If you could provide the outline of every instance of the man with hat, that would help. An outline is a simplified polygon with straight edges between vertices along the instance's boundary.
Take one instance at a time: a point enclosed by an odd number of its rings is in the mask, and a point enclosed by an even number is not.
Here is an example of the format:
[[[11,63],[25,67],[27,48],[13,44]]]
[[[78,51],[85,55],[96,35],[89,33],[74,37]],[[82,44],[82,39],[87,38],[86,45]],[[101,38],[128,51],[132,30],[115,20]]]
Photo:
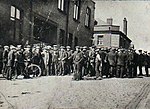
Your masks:
[[[143,53],[144,59],[144,65],[147,78],[149,75],[148,67],[150,66],[148,66],[149,62],[149,57],[146,50],[145,52],[144,50],[144,55]]]
[[[59,66],[58,68],[59,63],[59,59],[58,61],[59,56],[59,52],[57,46],[58,45],[53,45],[52,59],[52,69],[54,74],[57,75],[58,75],[58,72],[59,68],[58,70]]]
[[[66,73],[66,64],[68,56],[66,50],[65,52],[65,47],[63,46],[60,47],[59,58],[59,69],[60,67],[59,71],[61,72],[58,74],[64,76]]]
[[[139,70],[139,76],[143,76],[142,69],[142,67],[144,63],[144,54],[143,56],[142,50],[139,50],[138,62]]]
[[[120,50],[117,54],[117,72],[116,76],[122,78],[123,78],[123,77],[125,73],[125,68],[127,61],[127,56],[124,49],[120,49]]]
[[[95,46],[91,46],[93,47],[90,47],[89,56],[89,74],[86,76],[95,76],[95,56],[96,58],[95,50]]]
[[[100,54],[100,49],[96,49],[96,53],[95,64],[96,78],[98,80],[100,80],[102,77],[102,72],[101,74],[102,68],[102,60]]]
[[[8,59],[9,47],[10,46],[4,46],[3,57],[3,67],[2,72],[4,77],[5,77],[6,69],[6,67]]]
[[[89,54],[87,50],[87,46],[84,46],[82,50],[83,56],[83,62],[82,73],[82,77],[88,74],[88,67],[89,61],[88,63],[89,57],[89,55],[87,54]]]
[[[15,75],[17,79],[18,74],[19,75],[23,75],[25,66],[24,61],[24,57],[23,48],[22,50],[21,45],[18,45],[17,48],[17,50],[15,54],[15,58],[16,66],[15,67],[17,68],[15,68],[17,72],[17,74]]]
[[[108,61],[109,67],[109,73],[110,77],[113,77],[115,75],[116,63],[117,59],[117,55],[114,48],[112,48],[109,53],[107,53],[106,57],[106,61]],[[108,75],[107,74],[107,76],[108,76]]]
[[[14,71],[15,59],[15,55],[16,49],[12,44],[10,47],[10,50],[8,54],[8,60],[7,65],[9,69],[9,70],[6,75],[6,78],[9,80],[13,79],[12,78],[12,74],[16,73],[14,72],[15,70]]]
[[[66,50],[68,56],[67,61],[66,65],[67,63],[67,74],[69,74],[73,73],[73,51],[72,51],[70,46],[68,46],[67,45]]]
[[[82,66],[83,58],[83,54],[80,50],[80,47],[78,46],[76,46],[76,50],[73,55],[74,71],[74,78],[72,79],[77,80],[81,80],[82,78]]]
[[[50,72],[50,68],[49,70],[50,67],[49,66],[50,62],[49,64],[50,60],[50,56],[49,49],[47,46],[43,48],[43,52],[42,53],[41,52],[44,63],[44,69],[45,67],[44,71],[44,75],[48,76]]]

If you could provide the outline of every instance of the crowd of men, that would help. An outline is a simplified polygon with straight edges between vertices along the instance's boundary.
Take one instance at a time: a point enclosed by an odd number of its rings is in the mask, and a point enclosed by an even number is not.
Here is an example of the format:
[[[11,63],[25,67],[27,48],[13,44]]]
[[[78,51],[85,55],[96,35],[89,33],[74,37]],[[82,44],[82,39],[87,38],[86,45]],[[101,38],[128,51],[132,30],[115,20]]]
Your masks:
[[[39,65],[42,70],[42,76],[49,76],[53,75],[60,76],[69,75],[73,74],[74,80],[81,80],[85,77],[95,77],[95,79],[99,80],[103,78],[104,76],[107,78],[115,77],[120,78],[125,78],[123,77],[131,78],[139,76],[143,76],[142,68],[144,65],[146,74],[147,78],[149,75],[148,69],[150,64],[150,54],[145,51],[140,50],[139,49],[138,54],[135,49],[131,48],[129,49],[103,48],[96,48],[95,46],[89,47],[89,48],[85,46],[83,47],[76,46],[74,51],[72,50],[70,46],[63,47],[65,46],[58,47],[57,45],[41,47],[39,46],[33,46],[27,45],[23,47],[23,46],[19,45],[16,47],[12,45],[8,46],[4,46],[4,47],[0,45],[0,73],[3,73],[6,67],[10,67],[13,75],[14,71],[16,71],[17,72],[15,77],[17,78],[18,75],[24,75],[24,71],[26,66],[30,65],[32,63],[38,65]],[[12,78],[11,74],[7,79],[12,79]],[[137,71],[139,67],[139,73],[137,76]]]

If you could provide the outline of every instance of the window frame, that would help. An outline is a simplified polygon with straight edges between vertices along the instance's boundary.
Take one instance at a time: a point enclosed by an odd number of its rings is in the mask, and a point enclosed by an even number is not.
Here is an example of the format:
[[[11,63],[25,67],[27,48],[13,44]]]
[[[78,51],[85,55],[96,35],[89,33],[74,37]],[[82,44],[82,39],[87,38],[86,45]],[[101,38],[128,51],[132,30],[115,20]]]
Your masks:
[[[86,9],[85,22],[85,27],[90,28],[91,24],[91,11],[90,7],[87,7]]]
[[[81,0],[76,0],[74,1],[73,12],[73,18],[75,21],[79,21],[80,17],[80,13],[81,5]]]
[[[59,11],[65,14],[66,14],[67,9],[66,8],[67,4],[67,0],[58,0],[58,4],[57,7]]]
[[[97,41],[97,45],[102,46],[104,45],[104,40],[103,39],[104,35],[98,35],[97,38],[98,38]]]

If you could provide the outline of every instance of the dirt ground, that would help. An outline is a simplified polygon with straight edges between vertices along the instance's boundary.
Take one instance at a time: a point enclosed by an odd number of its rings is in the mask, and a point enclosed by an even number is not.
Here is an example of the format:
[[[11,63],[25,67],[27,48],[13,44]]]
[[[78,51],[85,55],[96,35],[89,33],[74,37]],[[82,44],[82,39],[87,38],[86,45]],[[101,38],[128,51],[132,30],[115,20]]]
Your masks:
[[[88,80],[76,81],[72,81],[72,77],[70,76],[58,77],[50,76],[48,77],[43,77],[31,79],[21,79],[13,81],[3,80],[3,78],[0,79],[0,109],[126,109],[124,108],[133,109],[133,107],[135,107],[141,109],[149,107],[150,99],[149,90],[150,78],[141,78],[127,79],[129,78],[124,79],[120,79],[116,78],[99,80]],[[141,103],[144,102],[145,104]],[[147,94],[142,94],[145,93]],[[141,99],[143,100],[138,100]],[[144,100],[146,101],[141,101]],[[139,107],[141,106],[142,108]]]

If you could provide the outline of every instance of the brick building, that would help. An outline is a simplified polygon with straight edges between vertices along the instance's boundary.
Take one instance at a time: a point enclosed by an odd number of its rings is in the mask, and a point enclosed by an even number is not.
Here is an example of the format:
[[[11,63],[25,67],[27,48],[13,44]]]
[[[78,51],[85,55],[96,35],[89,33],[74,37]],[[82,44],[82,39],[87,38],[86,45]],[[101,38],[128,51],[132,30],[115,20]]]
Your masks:
[[[99,47],[106,47],[121,48],[129,48],[130,46],[131,41],[127,36],[127,22],[126,17],[123,21],[123,31],[124,32],[120,31],[120,26],[113,25],[113,20],[114,19],[110,18],[106,20],[108,21],[106,22],[102,21],[98,22],[101,24],[95,26],[94,29],[94,35],[93,35],[94,37],[93,44]]]
[[[92,39],[94,28],[94,21],[95,3],[91,0],[1,0],[0,3],[0,43],[3,44],[24,44],[27,40],[31,43],[43,42],[51,44],[65,45],[69,45],[73,47],[76,45],[78,45],[82,46],[86,45],[90,46],[92,42],[91,37]]]

